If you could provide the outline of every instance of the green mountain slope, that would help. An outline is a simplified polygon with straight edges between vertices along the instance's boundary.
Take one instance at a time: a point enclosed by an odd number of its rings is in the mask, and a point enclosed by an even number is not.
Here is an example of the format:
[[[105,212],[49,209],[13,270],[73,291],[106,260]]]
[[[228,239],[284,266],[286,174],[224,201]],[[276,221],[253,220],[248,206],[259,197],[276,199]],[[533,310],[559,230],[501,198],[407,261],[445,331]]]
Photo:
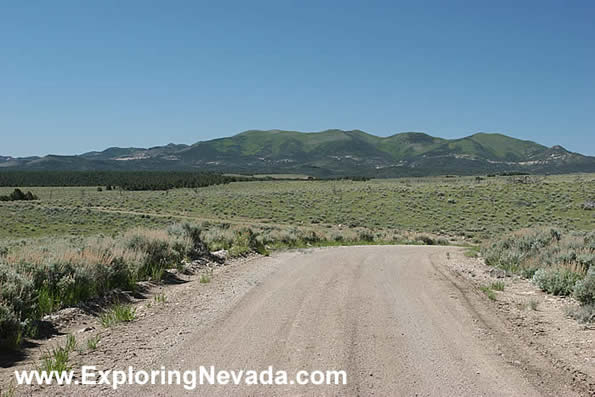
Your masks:
[[[135,170],[203,170],[238,173],[298,173],[322,177],[329,176],[362,175],[382,177],[417,175],[458,174],[479,174],[491,172],[527,172],[540,173],[595,172],[595,158],[569,152],[559,146],[549,148],[531,141],[520,140],[501,134],[478,133],[464,138],[451,140],[435,137],[419,132],[400,133],[387,137],[378,137],[359,130],[328,130],[320,132],[305,132],[274,130],[249,130],[233,136],[196,143],[192,146],[171,144],[147,149],[139,148],[110,148],[100,152],[91,152],[78,156],[51,156],[23,159],[0,157],[0,169],[51,169],[90,170],[94,169]]]
[[[416,132],[407,132],[398,134],[385,138],[380,138],[380,142],[378,144],[378,148],[390,154],[396,159],[407,159],[422,155],[434,149],[447,142],[445,139],[433,137],[424,133]]]

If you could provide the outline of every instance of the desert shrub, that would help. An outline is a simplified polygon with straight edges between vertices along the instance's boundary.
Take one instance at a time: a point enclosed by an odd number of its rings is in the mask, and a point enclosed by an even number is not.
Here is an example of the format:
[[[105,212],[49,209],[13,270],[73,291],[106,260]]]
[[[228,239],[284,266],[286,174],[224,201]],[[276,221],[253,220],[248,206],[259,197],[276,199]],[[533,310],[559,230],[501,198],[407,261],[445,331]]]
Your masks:
[[[267,251],[262,241],[257,238],[257,234],[250,228],[241,228],[243,229],[236,230],[232,246],[229,252],[232,257],[235,257],[245,255],[251,252],[256,252],[262,254],[267,254]]]
[[[582,277],[578,274],[566,269],[551,269],[540,269],[536,271],[532,279],[533,282],[541,289],[546,292],[556,295],[566,296],[572,294],[573,291],[578,280]]]
[[[389,240],[393,242],[399,242],[403,240],[404,238],[401,234],[397,233],[391,233],[390,236]]]
[[[21,338],[22,331],[20,322],[17,315],[8,307],[0,303],[0,350],[12,350],[18,348]]]
[[[331,237],[332,241],[339,242],[345,241],[344,240],[344,236],[340,233],[333,233]]]
[[[566,314],[576,320],[580,323],[591,323],[595,322],[595,303],[583,305],[576,307],[570,307],[566,308]]]
[[[422,243],[426,245],[434,245],[435,243],[434,239],[428,235],[420,234],[415,237],[415,241],[421,242]]]
[[[235,235],[233,230],[224,229],[218,228],[209,228],[203,235],[204,240],[210,251],[217,251],[223,249],[229,250],[234,242]]]
[[[20,189],[16,188],[11,194],[4,196],[0,196],[0,201],[20,201],[24,200],[29,201],[34,200],[38,200],[38,197],[29,191],[26,193],[22,192]]]
[[[438,237],[436,240],[436,244],[439,245],[449,245],[449,240],[447,238],[443,237]]]
[[[557,229],[551,228],[523,230],[495,240],[483,247],[481,252],[487,264],[498,267],[511,272],[520,273],[532,273],[534,269],[556,267],[563,267],[573,271],[578,274],[583,274],[592,266],[595,254],[595,244],[592,243],[593,239],[592,233],[574,232],[564,234]]]
[[[141,229],[135,229],[125,234],[124,238],[127,248],[146,254],[144,262],[137,272],[137,278],[142,279],[150,278],[153,279],[159,279],[166,268],[174,266],[178,264],[192,251],[193,245],[191,239],[187,236],[177,236],[161,230]]]
[[[537,311],[539,305],[539,301],[535,299],[529,299],[527,303],[526,302],[526,307],[529,308],[534,311]]]
[[[373,242],[374,240],[374,235],[368,230],[362,230],[358,232],[358,237],[360,241],[369,242]]]
[[[584,235],[584,245],[588,248],[592,250],[595,250],[595,231],[592,231]]]
[[[12,266],[13,273],[6,271],[6,265],[0,267],[0,280],[5,301],[11,302],[16,311],[24,318],[36,318],[64,307],[101,295],[114,288],[129,288],[134,282],[133,271],[142,260],[142,256],[116,249],[109,250],[108,245],[114,244],[114,240],[105,241],[98,239],[88,241],[88,245],[81,248],[66,247],[59,245],[59,251],[50,251],[43,246],[38,250],[24,250],[11,259],[15,260]],[[46,254],[45,258],[39,255]]]
[[[188,252],[188,256],[192,259],[196,259],[204,256],[208,254],[209,252],[206,244],[202,238],[201,234],[202,234],[201,228],[198,225],[187,223],[186,222],[183,226],[185,232],[187,236],[190,240],[192,245]]]
[[[36,312],[35,295],[35,290],[33,281],[28,276],[28,274],[23,274],[13,267],[3,262],[0,266],[0,303],[6,306],[14,313],[27,317],[32,315]]]
[[[271,238],[282,243],[290,246],[295,245],[296,242],[298,238],[295,232],[296,231],[292,229],[290,230],[285,230],[272,233],[271,234]]]
[[[38,306],[40,316],[47,314],[66,306],[70,306],[96,296],[96,281],[93,277],[97,271],[93,272],[91,268],[85,267],[76,268],[74,264],[69,262],[58,262],[43,266],[47,276],[36,286],[38,291]]]
[[[595,253],[590,252],[592,253],[581,253],[576,255],[576,262],[579,263],[582,267],[586,269],[595,268]]]
[[[309,231],[304,232],[301,238],[305,243],[310,244],[314,244],[324,240],[323,239],[322,236],[317,233],[313,230],[309,230]]]
[[[290,246],[296,246],[299,239],[299,233],[298,229],[294,228],[290,228],[286,230],[282,230],[275,232],[271,233],[271,237],[273,240],[278,241],[285,245]]]
[[[539,269],[540,268],[534,267],[523,267],[525,268],[521,268],[519,272],[521,276],[527,279],[532,279],[535,274]]]
[[[585,305],[591,305],[595,304],[595,267],[591,267],[583,280],[579,280],[576,284],[574,290],[574,297],[580,302]]]
[[[114,289],[134,290],[137,281],[148,279],[157,279],[161,277],[165,269],[172,265],[178,265],[184,258],[194,258],[207,250],[201,236],[200,229],[191,225],[181,225],[179,229],[165,230],[135,229],[116,239],[107,237],[63,239],[59,240],[40,240],[33,244],[15,245],[11,251],[0,257],[0,304],[14,316],[24,330],[34,330],[36,321],[46,314],[103,295]]]
[[[179,241],[174,244],[178,244],[178,251],[186,251],[185,254],[191,259],[197,259],[208,254],[209,251],[207,245],[203,239],[201,226],[187,222],[185,223],[177,223],[168,227],[167,231],[169,235],[174,237],[185,242],[183,243]],[[189,239],[190,245],[187,245],[186,239]]]
[[[507,242],[497,242],[489,247],[484,249],[481,251],[482,255],[485,259],[486,264],[504,269],[510,271],[517,271],[523,259],[523,255],[521,251],[515,247],[511,247]]]

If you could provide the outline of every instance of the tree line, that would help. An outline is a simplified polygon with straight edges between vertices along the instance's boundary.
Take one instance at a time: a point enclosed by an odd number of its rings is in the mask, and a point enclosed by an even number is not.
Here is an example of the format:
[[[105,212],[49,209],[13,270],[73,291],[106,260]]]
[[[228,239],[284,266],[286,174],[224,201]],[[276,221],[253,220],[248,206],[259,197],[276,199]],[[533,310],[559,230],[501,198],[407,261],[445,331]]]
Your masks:
[[[166,190],[176,188],[197,188],[211,185],[224,184],[240,180],[245,180],[246,178],[227,176],[219,174],[204,172],[158,171],[139,171],[135,172],[129,171],[0,171],[0,186],[6,187],[55,186],[103,186],[109,189],[138,190]]]

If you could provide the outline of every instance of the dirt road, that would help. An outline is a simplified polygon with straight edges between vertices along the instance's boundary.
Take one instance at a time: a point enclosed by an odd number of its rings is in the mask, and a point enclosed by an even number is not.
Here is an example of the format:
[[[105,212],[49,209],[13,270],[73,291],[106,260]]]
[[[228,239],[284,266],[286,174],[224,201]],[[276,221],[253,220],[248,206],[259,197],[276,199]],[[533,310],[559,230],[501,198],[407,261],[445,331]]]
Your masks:
[[[269,366],[288,371],[290,376],[299,370],[346,370],[349,384],[338,386],[199,386],[194,395],[319,395],[440,396],[500,396],[575,395],[554,371],[515,343],[491,316],[488,305],[476,294],[470,299],[464,287],[439,265],[454,247],[372,246],[334,248],[277,254],[270,258],[258,259],[260,268],[252,270],[269,272],[256,285],[234,294],[226,309],[212,316],[211,320],[194,329],[187,329],[183,342],[173,344],[166,352],[154,358],[147,368],[190,369],[213,365],[219,370],[265,369]],[[125,389],[119,391],[133,395],[143,391],[153,395],[184,395],[184,388],[178,387]]]

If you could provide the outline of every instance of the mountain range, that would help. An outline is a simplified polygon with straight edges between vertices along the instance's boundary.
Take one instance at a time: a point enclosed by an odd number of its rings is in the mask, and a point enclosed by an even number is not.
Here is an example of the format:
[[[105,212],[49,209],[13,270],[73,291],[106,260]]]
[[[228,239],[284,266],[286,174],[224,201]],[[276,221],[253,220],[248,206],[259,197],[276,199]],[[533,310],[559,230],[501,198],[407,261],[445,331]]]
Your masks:
[[[7,156],[0,156],[0,170],[194,170],[249,174],[304,174],[318,177],[353,176],[357,175],[379,177],[414,176],[449,174],[467,175],[506,172],[550,173],[595,172],[595,157],[570,152],[560,146],[547,147],[531,141],[516,139],[502,134],[488,133],[479,133],[459,139],[443,139],[419,132],[405,132],[386,137],[375,136],[359,130],[330,130],[309,133],[293,131],[271,130],[251,130],[229,137],[199,142],[192,145],[172,144],[148,148],[126,148],[112,147],[105,150],[69,156],[48,155],[43,157],[16,158]]]

